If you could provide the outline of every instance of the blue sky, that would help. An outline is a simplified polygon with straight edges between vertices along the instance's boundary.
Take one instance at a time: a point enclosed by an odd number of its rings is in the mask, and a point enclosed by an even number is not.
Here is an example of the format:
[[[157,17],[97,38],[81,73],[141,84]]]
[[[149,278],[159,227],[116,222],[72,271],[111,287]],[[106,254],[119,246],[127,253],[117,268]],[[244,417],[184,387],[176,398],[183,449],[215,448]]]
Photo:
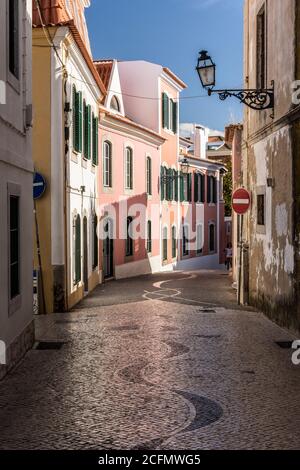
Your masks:
[[[209,98],[201,86],[195,70],[198,53],[200,49],[207,49],[217,64],[217,88],[240,88],[243,84],[243,0],[92,0],[92,5],[86,12],[94,59],[109,58],[128,60],[142,59],[161,64],[170,68],[188,85],[188,89],[182,93],[182,97],[205,96],[198,99],[182,99],[181,104],[181,122],[196,122],[221,131],[228,123],[237,122],[242,119],[242,107],[234,97],[222,103],[216,96]]]

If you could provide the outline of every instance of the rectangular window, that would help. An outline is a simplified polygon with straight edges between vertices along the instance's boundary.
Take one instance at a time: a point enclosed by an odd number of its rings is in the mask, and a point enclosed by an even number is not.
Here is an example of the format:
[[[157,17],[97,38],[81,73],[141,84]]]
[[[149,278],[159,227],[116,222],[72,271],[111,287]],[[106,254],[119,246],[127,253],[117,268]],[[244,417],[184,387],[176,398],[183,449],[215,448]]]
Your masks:
[[[9,63],[9,70],[15,78],[19,79],[19,0],[9,0],[8,21],[8,43],[9,49],[8,53]]]
[[[133,247],[132,228],[132,217],[127,217],[127,229],[126,248],[126,256],[132,256],[133,254]]]
[[[9,234],[10,244],[9,263],[10,285],[10,301],[16,297],[20,294],[20,206],[20,200],[19,196],[9,195]]]
[[[128,189],[132,190],[133,188],[133,153],[132,149],[128,147],[127,149],[126,147],[125,169],[125,188]]]
[[[112,187],[112,146],[110,142],[106,141],[105,141],[103,145],[103,185],[106,187]]]
[[[147,193],[148,195],[152,195],[152,162],[150,157],[147,157],[146,162],[146,187]]]
[[[263,226],[265,225],[265,195],[263,194],[259,194],[261,195],[257,195],[257,223],[258,225]]]
[[[209,226],[209,252],[211,253],[215,252],[215,225],[214,223],[210,223]]]
[[[73,147],[76,152],[82,152],[82,133],[83,135],[82,128],[82,94],[81,92],[77,92],[75,86],[73,86]]]
[[[162,93],[162,127],[168,129],[169,127],[169,122],[170,118],[169,113],[169,99],[166,93]]]
[[[183,230],[182,245],[182,252],[183,256],[187,256],[189,254],[188,243],[188,229],[185,225],[182,230]]]
[[[87,160],[91,159],[91,106],[84,103],[84,156]]]
[[[257,43],[256,47],[257,53],[256,65],[257,69],[256,71],[257,77],[257,88],[262,89],[266,88],[266,14],[265,7],[264,5],[257,16]]]
[[[213,176],[207,176],[207,202],[210,203],[217,203],[217,179]]]
[[[92,159],[93,165],[98,165],[98,117],[95,117],[93,113],[92,122],[92,128],[93,132],[92,139],[93,140],[92,151],[93,158]]]
[[[152,252],[152,226],[151,221],[148,221],[147,224],[147,252],[150,253]]]

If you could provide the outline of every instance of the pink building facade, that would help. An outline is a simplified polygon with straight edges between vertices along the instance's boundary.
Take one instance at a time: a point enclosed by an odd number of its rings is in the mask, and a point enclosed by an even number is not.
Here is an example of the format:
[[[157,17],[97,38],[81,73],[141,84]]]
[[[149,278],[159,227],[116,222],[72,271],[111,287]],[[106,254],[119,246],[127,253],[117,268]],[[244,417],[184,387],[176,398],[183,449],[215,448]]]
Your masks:
[[[159,173],[161,149],[164,139],[156,132],[141,125],[126,117],[119,78],[118,65],[117,61],[102,61],[94,63],[107,89],[107,94],[103,104],[100,109],[99,133],[100,137],[99,148],[98,186],[98,207],[100,258],[100,264],[104,279],[129,277],[159,271],[161,266],[159,229],[160,219]]]

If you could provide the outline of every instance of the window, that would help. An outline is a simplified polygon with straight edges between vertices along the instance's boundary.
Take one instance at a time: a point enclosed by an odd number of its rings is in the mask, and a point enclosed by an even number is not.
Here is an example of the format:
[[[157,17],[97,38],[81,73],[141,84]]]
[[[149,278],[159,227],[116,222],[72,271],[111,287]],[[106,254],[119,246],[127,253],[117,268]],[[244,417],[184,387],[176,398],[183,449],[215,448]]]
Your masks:
[[[257,64],[256,76],[257,82],[257,88],[262,89],[266,88],[266,16],[265,7],[264,5],[257,16],[257,43],[256,48],[257,52],[257,56],[256,60]]]
[[[120,104],[118,98],[114,95],[111,100],[110,104],[110,108],[115,111],[120,112]]]
[[[91,159],[91,106],[86,104],[84,100],[83,110],[84,108],[84,156],[87,160]]]
[[[73,147],[76,152],[82,152],[82,93],[76,91],[76,87],[74,85],[73,87]]]
[[[198,255],[203,253],[203,226],[204,225],[200,224],[198,225],[197,226],[197,231],[196,236],[197,236],[196,240],[197,245],[196,246],[196,251]]]
[[[167,261],[168,257],[168,231],[167,227],[164,227],[163,230],[163,261]]]
[[[73,235],[74,257],[74,284],[78,284],[81,280],[81,219],[79,214],[74,218],[73,227]]]
[[[200,203],[204,203],[205,201],[205,175],[198,173],[194,173],[194,201]]]
[[[93,269],[95,269],[98,265],[98,236],[97,232],[98,222],[97,216],[95,213],[92,219],[93,223],[92,231],[93,235]]]
[[[20,294],[20,200],[19,196],[9,195],[9,233],[10,245],[9,264],[10,286],[10,301],[16,297]]]
[[[187,226],[183,226],[182,231],[182,254],[183,256],[187,256],[189,254],[188,245],[188,228]]]
[[[214,223],[210,223],[209,226],[209,252],[211,253],[215,252],[215,225]]]
[[[174,100],[170,99],[166,93],[162,93],[162,125],[164,129],[167,129],[173,131],[176,135],[177,131],[178,108],[177,104]]]
[[[9,69],[10,73],[16,78],[19,79],[19,0],[9,0],[8,21],[8,38],[9,52],[8,50]]]
[[[103,185],[106,187],[112,187],[112,146],[110,142],[109,141],[105,141],[103,145]]]
[[[257,224],[261,226],[264,226],[265,224],[265,196],[264,194],[261,194],[257,195]]]
[[[181,201],[191,202],[192,200],[192,174],[182,174],[181,172],[180,183],[180,187]]]
[[[93,112],[92,119],[92,150],[93,148],[92,155],[92,161],[93,165],[98,165],[98,117],[95,117]]]
[[[152,252],[152,224],[150,220],[147,223],[147,252],[150,253]]]
[[[127,229],[126,248],[126,256],[132,256],[133,254],[133,247],[132,228],[132,221],[133,221],[132,217],[127,217]]]
[[[131,148],[127,146],[126,150],[125,165],[125,188],[128,189],[132,190],[133,188],[133,152]]]
[[[177,174],[176,170],[173,169],[172,172],[172,198],[174,201],[178,201],[178,181]]]
[[[161,167],[161,200],[166,200],[167,198],[167,168],[165,167]]]
[[[217,201],[217,179],[213,176],[209,176],[208,174],[207,179],[207,202],[210,203],[216,203]]]
[[[152,195],[152,161],[150,157],[148,156],[146,160],[146,187],[147,193],[148,195]]]
[[[173,259],[177,257],[177,244],[176,227],[174,226],[172,226],[172,257]]]

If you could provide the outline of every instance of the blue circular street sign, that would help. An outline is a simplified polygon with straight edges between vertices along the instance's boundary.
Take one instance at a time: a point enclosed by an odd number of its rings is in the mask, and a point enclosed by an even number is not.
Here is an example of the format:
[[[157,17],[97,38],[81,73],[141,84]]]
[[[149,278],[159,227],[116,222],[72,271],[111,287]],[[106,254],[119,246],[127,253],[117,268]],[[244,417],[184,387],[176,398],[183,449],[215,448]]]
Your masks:
[[[46,182],[44,178],[41,174],[36,172],[34,175],[33,188],[33,198],[36,199],[40,198],[44,193],[46,188]]]

